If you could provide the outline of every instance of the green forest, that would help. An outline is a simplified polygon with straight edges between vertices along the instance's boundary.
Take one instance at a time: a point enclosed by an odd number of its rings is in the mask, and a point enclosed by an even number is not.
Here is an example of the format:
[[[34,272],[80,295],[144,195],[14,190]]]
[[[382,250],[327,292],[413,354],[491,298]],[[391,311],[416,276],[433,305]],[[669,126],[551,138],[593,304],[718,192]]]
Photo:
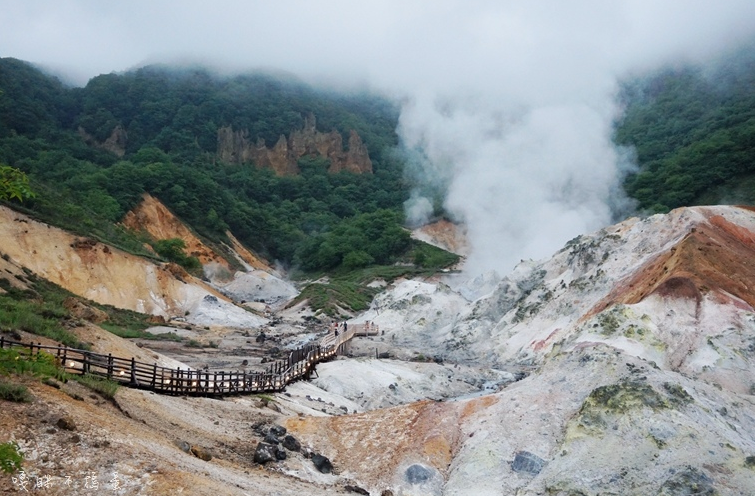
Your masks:
[[[440,268],[458,259],[413,241],[403,226],[403,203],[408,196],[400,159],[396,156],[398,107],[389,100],[367,92],[340,94],[313,88],[299,81],[257,73],[220,78],[200,68],[182,69],[152,66],[121,74],[95,76],[84,88],[70,88],[27,63],[10,58],[0,60],[0,164],[25,172],[36,195],[27,197],[21,208],[41,219],[80,234],[94,237],[135,253],[150,256],[143,247],[145,239],[121,227],[117,222],[140,201],[144,191],[158,198],[208,242],[219,247],[229,229],[242,243],[269,259],[308,272],[355,269],[407,260],[420,266]],[[218,128],[230,125],[270,144],[302,127],[307,114],[315,114],[319,130],[340,132],[347,144],[349,131],[356,130],[369,150],[374,174],[328,173],[329,160],[316,156],[303,156],[298,164],[301,174],[283,177],[253,164],[226,164],[217,159]],[[102,143],[120,126],[128,137],[123,157],[86,144],[80,130]]]
[[[616,130],[615,140],[618,144],[631,146],[636,152],[639,171],[626,179],[625,188],[628,194],[637,200],[640,209],[647,212],[664,212],[682,206],[706,204],[755,204],[755,47],[750,46],[704,67],[691,65],[665,69],[657,73],[625,82],[621,96],[626,112]]]

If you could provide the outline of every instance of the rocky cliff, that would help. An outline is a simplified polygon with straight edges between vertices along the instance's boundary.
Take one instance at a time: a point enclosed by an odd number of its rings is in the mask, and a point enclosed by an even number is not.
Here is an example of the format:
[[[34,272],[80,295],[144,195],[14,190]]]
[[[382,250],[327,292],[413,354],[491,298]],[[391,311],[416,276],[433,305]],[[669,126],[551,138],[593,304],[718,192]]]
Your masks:
[[[327,158],[330,162],[329,172],[349,171],[355,173],[372,173],[372,164],[366,147],[356,131],[350,131],[347,150],[344,150],[341,134],[335,130],[328,133],[324,133],[316,130],[316,120],[312,113],[305,118],[304,129],[292,131],[288,138],[281,135],[277,143],[270,149],[262,139],[251,142],[247,131],[235,130],[229,126],[218,129],[218,157],[223,161],[230,163],[253,163],[260,167],[269,168],[279,175],[293,175],[299,173],[298,160],[306,155]]]
[[[281,279],[280,274],[246,248],[230,232],[226,233],[232,246],[226,248],[229,256],[235,257],[238,265],[242,265],[247,271],[234,271],[228,260],[206,245],[179,219],[168,210],[160,201],[145,193],[141,203],[124,217],[123,224],[133,230],[146,232],[155,239],[166,239],[179,238],[185,241],[187,255],[198,257],[203,266],[204,275],[217,290],[239,302],[261,300],[267,303],[281,303],[295,296],[299,293],[292,284]]]
[[[103,142],[98,141],[81,126],[78,129],[78,133],[87,144],[107,151],[114,154],[119,157],[123,157],[125,154],[128,138],[125,130],[119,123],[113,130],[110,136]]]
[[[186,246],[185,250],[188,255],[198,258],[203,265],[214,263],[219,264],[229,269],[229,263],[221,256],[207,246],[171,212],[160,202],[150,195],[145,193],[141,203],[127,213],[122,222],[128,228],[138,232],[142,231],[147,233],[156,240],[179,238],[183,240]]]
[[[5,207],[0,207],[0,252],[20,265],[76,294],[100,303],[168,318],[189,316],[188,320],[203,325],[207,324],[205,316],[211,313],[222,314],[228,325],[239,327],[252,327],[262,324],[264,320],[234,305],[217,290],[200,280],[191,276],[176,264],[160,264],[135,256],[94,240],[79,237],[37,221]]]

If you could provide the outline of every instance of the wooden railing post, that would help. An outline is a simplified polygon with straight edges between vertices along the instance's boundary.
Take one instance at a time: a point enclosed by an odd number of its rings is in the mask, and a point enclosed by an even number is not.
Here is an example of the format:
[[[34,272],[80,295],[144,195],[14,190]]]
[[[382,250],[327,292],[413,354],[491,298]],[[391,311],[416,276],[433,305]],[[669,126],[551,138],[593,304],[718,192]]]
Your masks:
[[[136,358],[132,357],[131,362],[130,380],[130,384],[134,385],[138,385],[136,378],[136,370],[135,359]]]
[[[108,356],[107,379],[111,380],[113,375],[113,358],[111,353],[109,353]]]

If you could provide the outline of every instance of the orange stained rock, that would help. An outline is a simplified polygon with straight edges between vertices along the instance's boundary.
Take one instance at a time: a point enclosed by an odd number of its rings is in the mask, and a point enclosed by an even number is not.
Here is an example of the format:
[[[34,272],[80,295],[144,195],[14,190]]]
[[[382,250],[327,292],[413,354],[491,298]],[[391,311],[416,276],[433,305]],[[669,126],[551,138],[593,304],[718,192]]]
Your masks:
[[[755,263],[746,262],[755,259],[755,233],[728,221],[720,215],[708,215],[705,221],[699,223],[672,248],[654,257],[628,277],[618,282],[606,298],[599,302],[582,320],[587,319],[614,304],[635,304],[654,293],[662,297],[682,298],[694,300],[699,304],[703,296],[708,293],[732,295],[745,302],[751,307],[755,307]]]

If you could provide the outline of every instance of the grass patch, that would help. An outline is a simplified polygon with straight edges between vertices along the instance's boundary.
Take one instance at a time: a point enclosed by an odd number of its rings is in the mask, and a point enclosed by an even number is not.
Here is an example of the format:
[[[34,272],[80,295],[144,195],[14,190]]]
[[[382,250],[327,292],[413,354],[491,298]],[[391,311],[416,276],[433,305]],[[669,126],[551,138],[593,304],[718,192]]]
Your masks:
[[[74,380],[107,398],[112,400],[120,386],[117,382],[93,375],[89,374],[82,375],[74,375],[70,377]]]
[[[137,327],[121,326],[109,322],[106,322],[99,324],[102,328],[122,338],[131,339],[140,339],[155,340],[174,341],[179,342],[183,341],[183,337],[171,332],[166,332],[157,334],[153,334]]]
[[[27,349],[8,349],[4,348],[0,350],[0,375],[7,376],[13,374],[21,375],[27,374],[42,378],[52,377],[61,380],[65,379],[66,375],[62,368],[58,366],[56,357],[46,352],[39,352],[32,354]]]
[[[271,396],[264,394],[258,394],[254,395],[254,397],[260,400],[265,404],[273,402],[275,402],[275,398]]]
[[[354,270],[339,269],[328,274],[329,279],[328,283],[316,282],[306,284],[296,298],[287,307],[291,307],[307,299],[310,306],[315,310],[319,310],[332,317],[338,317],[338,307],[356,312],[367,310],[375,295],[382,289],[368,286],[370,282],[377,280],[383,280],[389,283],[399,278],[426,277],[438,273],[437,267],[421,267],[408,263],[384,266],[372,266]],[[293,276],[298,279],[318,279],[326,274],[320,273],[300,273]],[[452,256],[446,259],[456,262],[459,257],[453,254],[437,249]]]
[[[32,354],[26,349],[0,349],[0,375],[7,376],[14,375],[30,375],[42,379],[46,379],[52,377],[62,381],[66,379],[67,375],[57,363],[56,359],[53,355],[43,352],[39,352]],[[4,381],[0,381],[0,399],[17,402],[29,402],[32,398],[28,390],[25,386]]]
[[[0,295],[0,330],[19,330],[52,339],[73,348],[88,349],[88,345],[80,342],[77,337],[65,329],[62,323],[70,318],[70,314],[63,304],[66,298],[73,294],[52,283],[37,277],[31,271],[26,271],[26,281],[30,289],[24,290],[13,288],[5,294]]]
[[[20,470],[23,462],[23,454],[20,452],[17,444],[13,442],[8,442],[0,444],[0,470],[8,474],[12,474]]]
[[[308,300],[310,306],[314,309],[320,310],[334,318],[338,313],[338,307],[354,311],[366,310],[378,290],[360,284],[342,280],[335,280],[326,284],[320,283],[308,284],[290,305],[294,305],[301,301]]]
[[[413,240],[413,245],[407,256],[407,257],[417,268],[439,270],[454,265],[460,261],[460,256],[437,247],[417,240]]]
[[[15,402],[31,402],[32,397],[28,390],[25,386],[18,384],[14,384],[0,381],[0,399]]]
[[[645,407],[649,407],[655,410],[668,408],[669,404],[658,392],[649,385],[645,383],[633,382],[620,382],[620,383],[604,386],[594,389],[590,394],[583,405],[582,409],[591,408],[599,408],[609,412],[620,413],[624,413],[630,410]]]
[[[62,326],[61,322],[68,314],[53,302],[35,300],[20,300],[8,295],[0,295],[0,329],[19,330],[53,339],[70,347],[78,348],[82,345],[76,336],[69,332]]]

